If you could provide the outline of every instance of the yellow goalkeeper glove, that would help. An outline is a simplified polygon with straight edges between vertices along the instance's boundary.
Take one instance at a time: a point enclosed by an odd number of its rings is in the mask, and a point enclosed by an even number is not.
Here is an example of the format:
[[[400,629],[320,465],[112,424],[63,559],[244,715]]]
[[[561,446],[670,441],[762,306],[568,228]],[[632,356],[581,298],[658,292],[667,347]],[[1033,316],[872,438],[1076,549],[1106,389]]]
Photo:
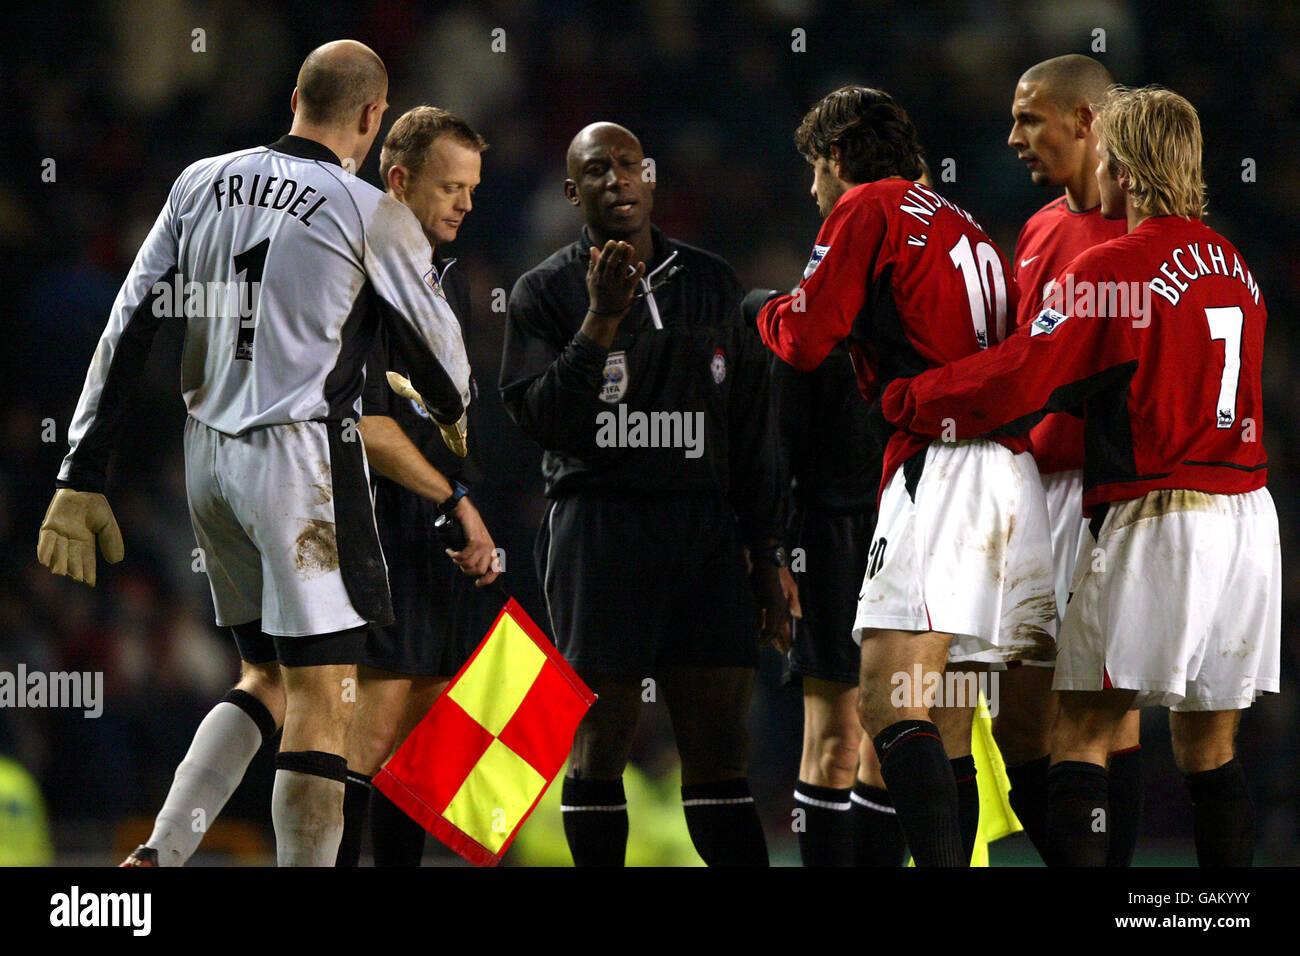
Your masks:
[[[457,422],[450,424],[443,424],[430,416],[437,426],[447,447],[460,457],[466,457],[468,452],[467,441],[467,413],[463,413]],[[395,393],[416,403],[427,412],[428,410],[421,395],[416,391],[408,379],[393,371],[386,371],[387,382]]]
[[[108,563],[117,563],[125,556],[121,533],[108,502],[103,494],[62,489],[58,489],[51,501],[40,529],[38,544],[38,561],[56,575],[64,575],[93,587],[96,582],[96,541]]]

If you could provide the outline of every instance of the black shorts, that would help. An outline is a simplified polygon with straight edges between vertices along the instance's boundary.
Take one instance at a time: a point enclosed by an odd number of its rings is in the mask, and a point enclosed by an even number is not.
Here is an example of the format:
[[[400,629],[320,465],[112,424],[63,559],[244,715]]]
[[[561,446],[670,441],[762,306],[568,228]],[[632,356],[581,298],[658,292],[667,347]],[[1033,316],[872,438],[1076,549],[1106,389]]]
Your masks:
[[[251,664],[268,664],[277,661],[284,666],[297,667],[356,663],[361,655],[366,632],[366,626],[357,627],[322,635],[288,636],[272,636],[261,631],[259,619],[231,627],[241,660]]]
[[[732,510],[724,497],[708,495],[642,496],[600,496],[580,493],[553,501],[540,527],[536,549],[538,571],[556,645],[576,671],[638,681],[676,666],[758,667],[758,615]]]
[[[391,626],[370,625],[361,662],[372,668],[410,676],[449,677],[456,675],[482,639],[500,607],[490,608],[492,595],[483,593],[449,558],[431,526],[437,515],[436,504],[386,481],[378,481],[375,492],[375,514],[387,566],[395,620]]]
[[[797,510],[791,521],[791,552],[802,548],[803,571],[793,571],[798,586],[803,618],[797,622],[789,657],[789,674],[855,685],[859,683],[860,649],[851,637],[858,601],[865,575],[876,517],[875,511],[839,512],[810,508]]]

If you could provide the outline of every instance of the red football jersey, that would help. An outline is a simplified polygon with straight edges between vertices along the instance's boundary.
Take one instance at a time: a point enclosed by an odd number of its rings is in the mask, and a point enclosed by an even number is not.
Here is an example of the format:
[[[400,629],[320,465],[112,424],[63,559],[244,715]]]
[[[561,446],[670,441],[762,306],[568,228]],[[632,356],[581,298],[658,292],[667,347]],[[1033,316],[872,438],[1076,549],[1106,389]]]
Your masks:
[[[1177,488],[1231,495],[1251,491],[1265,485],[1267,461],[1262,441],[1262,355],[1267,312],[1257,283],[1234,247],[1200,221],[1166,216],[1147,219],[1132,232],[1085,251],[1062,271],[1062,292],[1048,296],[1037,318],[997,348],[889,387],[882,399],[882,412],[889,421],[934,436],[954,422],[959,439],[1000,431],[1021,435],[1048,411],[1083,405],[1085,418],[1084,506],[1092,514],[1099,503],[1137,498],[1154,489]]]
[[[880,388],[897,378],[911,376],[973,354],[1005,339],[1019,297],[1005,258],[970,215],[929,188],[899,177],[854,186],[841,196],[823,223],[802,281],[794,293],[773,298],[760,311],[757,324],[764,343],[789,364],[806,372],[818,367],[838,342],[848,339],[860,390],[868,402],[876,402]],[[886,438],[881,488],[886,487],[896,467],[929,444],[931,437],[898,429]],[[1001,437],[996,439],[1018,453],[1030,447],[1025,437]]]
[[[1127,230],[1127,220],[1108,220],[1101,216],[1100,206],[1084,212],[1070,211],[1066,196],[1061,196],[1038,211],[1025,224],[1018,239],[1013,268],[1020,295],[1016,326],[1021,327],[1035,319],[1049,283],[1061,273],[1064,266],[1088,248],[1125,234]],[[1048,414],[1030,433],[1034,456],[1040,472],[1045,473],[1082,469],[1084,462],[1083,419],[1067,413]]]

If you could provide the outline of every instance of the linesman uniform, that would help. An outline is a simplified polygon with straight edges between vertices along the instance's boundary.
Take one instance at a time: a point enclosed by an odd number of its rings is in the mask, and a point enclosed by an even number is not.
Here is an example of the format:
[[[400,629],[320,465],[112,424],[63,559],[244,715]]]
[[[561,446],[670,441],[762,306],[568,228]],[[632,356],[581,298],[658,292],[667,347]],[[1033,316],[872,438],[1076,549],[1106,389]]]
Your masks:
[[[365,358],[380,327],[408,359],[412,382],[442,421],[455,422],[468,402],[468,366],[459,325],[446,302],[421,278],[430,272],[428,243],[411,211],[344,170],[329,148],[288,134],[274,144],[198,161],[183,171],[131,268],[93,358],[70,431],[71,448],[60,473],[59,486],[102,492],[108,457],[157,328],[168,313],[186,316],[181,385],[189,415],[185,430],[186,481],[192,524],[206,563],[218,625],[234,627],[242,658],[255,664],[276,659],[293,666],[355,662],[360,650],[357,633],[327,637],[392,618],[385,566],[375,528],[362,442],[358,433]]]
[[[386,671],[413,676],[450,677],[459,671],[491,622],[485,619],[481,590],[447,558],[434,526],[439,514],[437,504],[376,473],[372,478],[376,524],[388,564],[395,619],[391,625],[372,623],[366,642],[362,663]],[[407,375],[409,366],[385,330],[381,330],[367,362],[363,414],[392,417],[424,457],[454,485],[474,486],[481,478],[473,411],[469,429],[469,456],[463,459],[449,450],[427,412],[412,400],[396,395],[387,384],[385,371]],[[466,342],[470,334],[470,289],[463,270],[452,268],[454,261],[435,256],[432,278],[459,320]]]

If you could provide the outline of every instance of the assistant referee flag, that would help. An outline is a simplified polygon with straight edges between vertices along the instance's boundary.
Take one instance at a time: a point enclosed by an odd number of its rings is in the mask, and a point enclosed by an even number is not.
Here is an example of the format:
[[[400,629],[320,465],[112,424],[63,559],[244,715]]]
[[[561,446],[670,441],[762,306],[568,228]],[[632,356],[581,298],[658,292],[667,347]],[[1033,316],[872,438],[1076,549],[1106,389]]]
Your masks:
[[[596,698],[518,603],[511,597],[476,650],[401,747],[373,779],[373,785],[424,828],[469,862],[482,866],[496,865],[567,759],[578,724]]]

